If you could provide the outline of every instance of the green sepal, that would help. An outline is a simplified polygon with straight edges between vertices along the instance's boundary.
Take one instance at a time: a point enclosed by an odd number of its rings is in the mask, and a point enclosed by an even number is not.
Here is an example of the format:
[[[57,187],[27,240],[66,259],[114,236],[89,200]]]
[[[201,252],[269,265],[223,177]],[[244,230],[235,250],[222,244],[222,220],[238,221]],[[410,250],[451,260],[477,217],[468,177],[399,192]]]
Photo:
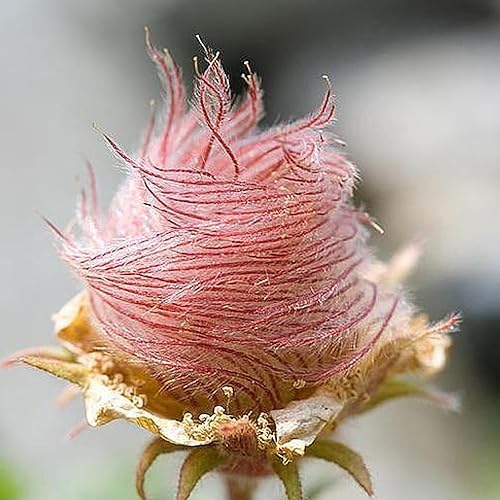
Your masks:
[[[142,454],[136,470],[136,490],[141,500],[146,500],[146,495],[144,487],[145,480],[145,476],[157,457],[163,454],[184,450],[185,448],[171,443],[161,438],[155,438],[147,445]]]
[[[211,446],[204,446],[195,449],[190,452],[186,458],[181,468],[177,494],[177,500],[187,500],[191,494],[200,479],[206,474],[220,466],[226,461],[227,457],[221,455],[215,447]]]
[[[290,462],[285,465],[279,458],[275,458],[272,463],[272,467],[284,486],[286,494],[288,500],[303,500],[303,496],[301,483],[298,469],[296,461]]]
[[[457,410],[459,406],[459,402],[456,396],[432,389],[428,387],[421,382],[394,378],[386,381],[380,388],[364,405],[360,407],[357,413],[364,413],[375,408],[384,403],[397,398],[406,397],[416,397],[424,399],[434,403],[449,410]]]
[[[336,464],[350,474],[353,478],[363,489],[369,496],[373,496],[373,488],[369,472],[363,460],[360,455],[341,443],[324,440],[317,440],[306,449],[306,456],[319,458]]]

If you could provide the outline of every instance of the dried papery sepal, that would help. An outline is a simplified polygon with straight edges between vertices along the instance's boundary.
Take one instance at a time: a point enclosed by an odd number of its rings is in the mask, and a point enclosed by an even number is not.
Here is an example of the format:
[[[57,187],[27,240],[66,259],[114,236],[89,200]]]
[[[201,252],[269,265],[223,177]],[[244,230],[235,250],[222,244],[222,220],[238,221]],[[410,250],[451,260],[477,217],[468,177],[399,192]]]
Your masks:
[[[106,343],[91,324],[89,320],[87,295],[83,292],[76,295],[63,306],[57,313],[52,316],[55,334],[59,341],[71,352],[75,354],[79,354],[102,350]]]
[[[68,362],[74,361],[75,357],[72,352],[61,346],[43,346],[45,347],[30,348],[19,351],[11,355],[0,363],[0,368],[9,368],[23,358],[27,357],[42,358],[49,360],[56,360]]]
[[[49,358],[45,356],[25,355],[18,358],[17,360],[31,366],[39,369],[63,379],[84,388],[88,386],[91,373],[87,367],[79,363],[63,361],[57,358]]]
[[[275,426],[277,451],[282,458],[284,463],[288,463],[296,458],[304,455],[306,449],[335,419],[343,407],[343,402],[326,393],[321,393],[302,400],[292,402],[283,409],[270,411]]]

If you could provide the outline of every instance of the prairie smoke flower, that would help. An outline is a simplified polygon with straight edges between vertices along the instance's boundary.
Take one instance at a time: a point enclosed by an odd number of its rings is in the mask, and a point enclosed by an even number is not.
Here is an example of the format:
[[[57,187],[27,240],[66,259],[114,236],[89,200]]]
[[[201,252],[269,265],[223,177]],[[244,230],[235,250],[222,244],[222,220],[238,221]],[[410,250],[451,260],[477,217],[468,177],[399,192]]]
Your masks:
[[[369,226],[377,226],[367,214],[357,210],[350,201],[357,174],[329,130],[334,115],[334,100],[328,78],[325,95],[317,111],[293,123],[262,130],[256,128],[263,113],[261,84],[247,62],[242,77],[247,87],[244,97],[235,103],[219,55],[204,46],[204,69],[195,57],[195,87],[189,108],[180,71],[168,52],[160,53],[146,36],[148,50],[159,71],[166,94],[161,126],[156,125],[153,113],[139,154],[129,154],[105,133],[105,140],[128,174],[105,216],[98,210],[94,177],[90,168],[90,194],[83,194],[78,208],[79,231],[63,232],[50,225],[59,238],[61,255],[81,280],[85,289],[55,316],[56,332],[62,347],[28,350],[11,357],[54,374],[80,387],[85,399],[87,424],[97,426],[122,417],[156,435],[144,453],[137,471],[137,492],[144,499],[144,474],[158,454],[191,448],[181,471],[178,499],[186,499],[202,475],[216,468],[225,476],[231,498],[250,498],[253,483],[247,478],[276,473],[284,484],[288,499],[302,498],[296,461],[306,454],[332,461],[348,471],[369,494],[373,494],[370,477],[360,457],[345,445],[326,439],[345,418],[365,411],[395,396],[421,395],[443,403],[449,399],[401,375],[432,375],[443,367],[450,341],[447,335],[457,324],[456,315],[433,326],[415,312],[399,285],[418,258],[418,245],[410,245],[385,264],[377,261],[367,246]]]

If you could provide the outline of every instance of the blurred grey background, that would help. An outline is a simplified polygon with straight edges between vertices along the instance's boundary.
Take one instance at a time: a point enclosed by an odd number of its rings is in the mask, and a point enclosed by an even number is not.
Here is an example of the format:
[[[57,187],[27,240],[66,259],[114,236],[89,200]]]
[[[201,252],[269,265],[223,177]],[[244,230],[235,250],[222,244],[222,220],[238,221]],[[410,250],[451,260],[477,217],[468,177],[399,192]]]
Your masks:
[[[243,59],[249,59],[263,78],[267,105],[266,123],[298,116],[314,108],[324,89],[320,74],[331,74],[338,99],[337,129],[363,176],[358,195],[386,229],[386,236],[372,238],[383,257],[414,236],[426,238],[426,253],[409,286],[417,303],[436,320],[451,310],[463,311],[463,332],[457,336],[449,368],[438,382],[443,388],[463,394],[463,411],[455,416],[415,401],[399,402],[349,424],[342,434],[364,456],[372,471],[379,500],[420,499],[459,500],[500,498],[500,148],[500,2],[491,0],[324,0],[209,1],[197,0],[20,0],[0,5],[1,201],[1,358],[18,349],[52,342],[50,315],[78,290],[78,284],[58,258],[51,238],[38,213],[63,226],[72,218],[85,156],[95,165],[102,199],[109,200],[122,175],[91,125],[93,121],[130,149],[137,147],[147,120],[149,99],[159,97],[159,83],[143,48],[143,25],[150,25],[155,42],[170,48],[191,79],[191,56],[198,51],[194,37],[197,32],[221,51],[237,92]],[[121,423],[88,432],[69,442],[64,434],[83,418],[80,402],[59,411],[52,403],[62,383],[29,370],[21,368],[0,373],[0,500],[133,499],[134,462],[148,436]],[[317,498],[364,498],[343,474],[328,466],[313,465],[303,474],[307,485],[329,484]],[[173,497],[178,459],[162,458],[154,468],[151,489],[155,499]],[[194,498],[219,498],[220,486],[214,478],[207,478]],[[264,482],[259,498],[281,498],[278,483]]]

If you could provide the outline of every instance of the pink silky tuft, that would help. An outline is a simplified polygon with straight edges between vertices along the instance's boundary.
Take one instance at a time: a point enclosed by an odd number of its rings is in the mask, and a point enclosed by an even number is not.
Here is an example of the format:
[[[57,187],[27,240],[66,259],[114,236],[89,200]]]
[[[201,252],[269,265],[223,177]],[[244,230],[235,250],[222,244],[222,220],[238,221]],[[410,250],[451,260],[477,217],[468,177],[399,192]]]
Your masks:
[[[366,244],[366,218],[352,206],[351,199],[357,173],[352,164],[336,149],[336,142],[328,130],[334,115],[334,99],[328,78],[325,95],[317,111],[293,123],[262,130],[257,127],[263,113],[261,84],[247,63],[243,78],[247,87],[245,95],[235,103],[218,53],[204,47],[203,72],[195,61],[196,82],[189,107],[181,73],[168,52],[160,53],[146,37],[148,50],[160,73],[166,96],[159,127],[152,116],[141,151],[135,155],[126,153],[111,137],[103,137],[128,174],[105,216],[99,215],[93,173],[89,195],[83,195],[78,212],[81,232],[63,237],[61,253],[85,284],[94,322],[112,345],[149,369],[175,397],[192,402],[232,385],[242,410],[278,408],[289,400],[294,381],[313,387],[354,367],[382,336],[400,327],[402,314],[397,312],[406,306],[397,291],[384,289],[363,277],[372,260]]]

